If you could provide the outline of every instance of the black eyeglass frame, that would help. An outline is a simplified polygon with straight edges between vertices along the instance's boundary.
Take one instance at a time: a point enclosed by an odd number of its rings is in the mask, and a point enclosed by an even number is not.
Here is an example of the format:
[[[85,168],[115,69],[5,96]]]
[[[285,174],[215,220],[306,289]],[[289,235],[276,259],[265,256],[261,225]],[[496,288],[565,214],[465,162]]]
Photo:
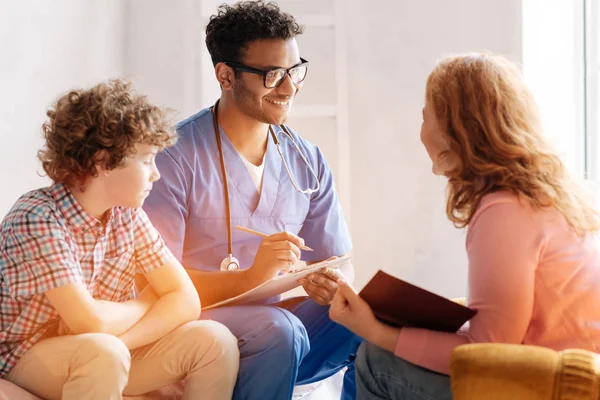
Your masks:
[[[300,57],[300,63],[292,67],[288,68],[275,68],[264,70],[256,68],[251,67],[240,63],[230,62],[224,62],[224,64],[236,70],[246,72],[257,74],[263,76],[263,83],[264,87],[270,89],[279,87],[285,79],[286,75],[289,75],[292,80],[292,82],[296,85],[304,81],[306,78],[308,71],[309,61]],[[267,86],[267,75],[272,72],[282,70],[286,72],[285,73],[278,83],[274,86]],[[294,82],[290,71],[297,68],[301,67],[306,66],[306,72],[303,78],[297,82]]]

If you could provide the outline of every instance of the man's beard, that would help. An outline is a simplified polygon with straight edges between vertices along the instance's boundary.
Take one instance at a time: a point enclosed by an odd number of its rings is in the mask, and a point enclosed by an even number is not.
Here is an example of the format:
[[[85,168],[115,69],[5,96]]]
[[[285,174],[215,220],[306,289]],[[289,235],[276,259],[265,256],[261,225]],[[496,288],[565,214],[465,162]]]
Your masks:
[[[269,117],[260,106],[261,102],[259,97],[255,93],[248,89],[246,85],[242,81],[238,81],[238,84],[233,89],[234,93],[234,97],[239,108],[246,115],[256,120],[266,124],[281,125],[287,120],[287,114],[282,114],[281,120],[277,120],[272,117]]]

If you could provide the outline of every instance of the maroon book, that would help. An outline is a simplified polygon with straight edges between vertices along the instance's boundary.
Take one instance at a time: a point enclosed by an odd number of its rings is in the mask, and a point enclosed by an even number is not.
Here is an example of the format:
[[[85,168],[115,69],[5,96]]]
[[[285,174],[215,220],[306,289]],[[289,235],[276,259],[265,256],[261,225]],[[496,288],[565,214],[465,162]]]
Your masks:
[[[447,332],[456,332],[462,325],[476,314],[476,310],[471,309],[455,302],[404,281],[379,270],[361,291],[359,295],[370,305],[376,317],[384,323],[394,326],[407,326]]]

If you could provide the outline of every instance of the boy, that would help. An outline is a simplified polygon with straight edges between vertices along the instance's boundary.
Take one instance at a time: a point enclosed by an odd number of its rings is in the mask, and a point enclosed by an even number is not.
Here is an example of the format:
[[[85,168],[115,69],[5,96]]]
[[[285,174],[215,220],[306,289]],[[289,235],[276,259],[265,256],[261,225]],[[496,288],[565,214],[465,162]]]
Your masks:
[[[54,185],[27,193],[18,200],[3,221],[0,231],[0,376],[45,399],[121,399],[123,395],[139,395],[185,379],[184,399],[230,399],[238,369],[237,340],[224,326],[213,321],[197,321],[201,308],[198,295],[185,271],[169,250],[140,207],[160,176],[154,162],[157,152],[175,143],[176,137],[167,124],[165,112],[131,89],[131,83],[115,80],[84,90],[74,90],[58,99],[43,127],[46,146],[37,154]],[[136,297],[134,290],[135,273],[143,273],[150,284]]]

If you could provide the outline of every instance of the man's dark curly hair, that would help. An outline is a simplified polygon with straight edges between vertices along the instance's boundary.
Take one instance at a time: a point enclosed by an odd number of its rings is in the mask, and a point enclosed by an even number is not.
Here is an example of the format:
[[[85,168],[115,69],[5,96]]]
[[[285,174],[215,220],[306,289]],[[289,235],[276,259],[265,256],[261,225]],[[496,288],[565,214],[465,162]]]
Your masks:
[[[134,91],[130,82],[116,79],[105,83],[101,83],[89,89],[74,90],[58,98],[56,102],[47,112],[48,119],[42,126],[45,145],[37,154],[46,173],[54,182],[83,186],[88,178],[97,176],[96,165],[100,163],[108,170],[122,166],[124,158],[134,154],[136,144],[146,144],[155,145],[162,149],[175,144],[176,134],[169,123],[167,110],[151,104],[146,97]]]
[[[292,15],[282,12],[276,3],[260,1],[245,1],[239,2],[234,5],[223,4],[218,7],[218,13],[212,16],[206,28],[206,44],[214,66],[220,62],[240,62],[243,50],[249,42],[262,39],[280,39],[287,40],[303,33],[303,27],[297,23]]]

